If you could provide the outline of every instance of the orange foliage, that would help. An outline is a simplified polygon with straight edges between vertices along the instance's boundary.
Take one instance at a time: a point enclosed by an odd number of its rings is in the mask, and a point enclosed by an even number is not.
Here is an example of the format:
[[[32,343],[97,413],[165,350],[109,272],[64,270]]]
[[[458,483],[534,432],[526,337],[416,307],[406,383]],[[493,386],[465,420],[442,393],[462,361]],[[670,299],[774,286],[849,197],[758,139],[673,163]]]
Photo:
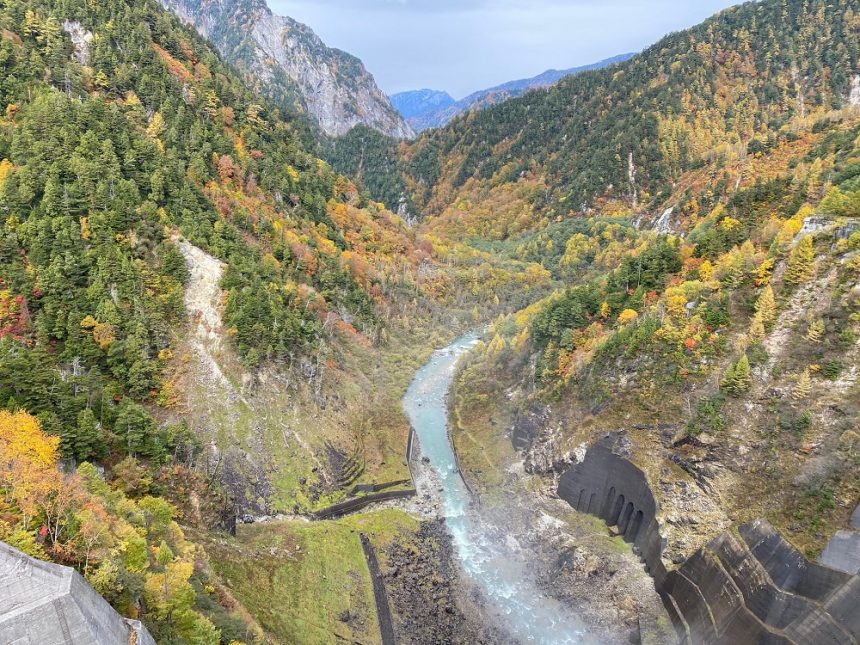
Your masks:
[[[181,62],[176,59],[168,52],[157,44],[153,43],[152,48],[165,64],[169,72],[183,82],[188,82],[192,81],[193,77],[191,73]]]

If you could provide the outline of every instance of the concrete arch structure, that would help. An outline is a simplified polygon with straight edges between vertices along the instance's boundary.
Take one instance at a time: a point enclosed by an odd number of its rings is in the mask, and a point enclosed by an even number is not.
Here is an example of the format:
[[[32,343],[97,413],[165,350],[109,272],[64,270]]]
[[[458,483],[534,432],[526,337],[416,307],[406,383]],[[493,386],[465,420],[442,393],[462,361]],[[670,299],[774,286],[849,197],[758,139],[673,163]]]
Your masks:
[[[614,454],[608,447],[598,444],[588,451],[583,462],[570,468],[561,476],[558,489],[559,496],[581,512],[598,516],[612,526],[617,526],[620,534],[636,547],[658,584],[662,581],[665,571],[660,557],[664,546],[660,537],[656,519],[657,507],[644,473],[629,461]],[[602,501],[598,505],[595,500]]]
[[[860,576],[810,562],[763,519],[738,527],[737,534],[726,532],[716,537],[677,568],[668,571],[661,558],[664,545],[657,520],[658,506],[644,473],[632,463],[612,451],[613,437],[609,436],[590,449],[581,463],[571,466],[559,479],[558,495],[579,511],[596,515],[618,530],[641,556],[675,625],[681,643],[736,645],[749,643],[772,645],[857,645],[860,641]],[[603,500],[598,509],[593,506],[593,499]]]

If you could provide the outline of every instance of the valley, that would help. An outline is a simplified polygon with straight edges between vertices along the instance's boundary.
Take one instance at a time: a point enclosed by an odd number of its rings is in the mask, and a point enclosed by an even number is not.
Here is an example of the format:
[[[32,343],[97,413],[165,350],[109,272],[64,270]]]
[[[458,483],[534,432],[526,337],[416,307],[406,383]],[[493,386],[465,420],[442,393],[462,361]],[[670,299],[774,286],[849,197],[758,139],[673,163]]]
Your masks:
[[[99,620],[81,621],[74,598],[61,600],[70,624],[116,630],[161,644],[250,645],[276,643],[776,643],[840,645],[859,642],[860,444],[860,9],[853,0],[761,0],[732,7],[637,54],[497,88],[464,108],[436,93],[400,97],[419,120],[425,103],[456,111],[415,135],[358,58],[326,46],[308,26],[276,15],[262,1],[10,0],[0,7],[0,537],[0,579],[21,567],[83,584]],[[38,586],[0,595],[0,642],[37,642],[56,592]]]

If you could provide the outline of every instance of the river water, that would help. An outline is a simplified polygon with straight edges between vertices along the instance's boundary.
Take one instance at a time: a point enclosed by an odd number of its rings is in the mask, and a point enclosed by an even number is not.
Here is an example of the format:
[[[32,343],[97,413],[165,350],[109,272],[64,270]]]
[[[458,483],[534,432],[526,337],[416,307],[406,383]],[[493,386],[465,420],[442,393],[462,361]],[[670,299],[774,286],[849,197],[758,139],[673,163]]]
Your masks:
[[[418,371],[403,401],[404,408],[420,440],[422,455],[429,459],[440,480],[443,514],[458,557],[464,571],[481,588],[500,614],[507,618],[506,630],[524,643],[561,644],[581,644],[593,642],[571,611],[563,607],[558,601],[543,594],[530,579],[528,562],[524,553],[506,543],[491,537],[471,504],[471,497],[458,472],[455,457],[448,433],[446,396],[451,384],[458,358],[475,345],[478,336],[470,334],[434,354],[429,362]]]

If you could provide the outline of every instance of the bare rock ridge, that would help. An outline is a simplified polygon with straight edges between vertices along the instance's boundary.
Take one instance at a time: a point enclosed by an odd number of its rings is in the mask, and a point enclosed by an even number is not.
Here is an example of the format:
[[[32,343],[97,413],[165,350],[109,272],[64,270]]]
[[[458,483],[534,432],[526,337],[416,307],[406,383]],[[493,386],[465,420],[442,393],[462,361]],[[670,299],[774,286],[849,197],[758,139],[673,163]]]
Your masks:
[[[572,465],[560,476],[558,495],[579,511],[599,517],[618,530],[642,557],[673,620],[681,642],[726,644],[748,642],[812,645],[857,643],[860,638],[860,614],[857,609],[860,592],[860,576],[809,561],[793,547],[765,520],[754,521],[718,535],[675,567],[664,559],[665,538],[661,535],[660,510],[644,473],[632,463],[613,451],[613,437],[608,437],[591,448],[580,463]]]
[[[246,74],[251,85],[274,101],[310,115],[318,122],[322,131],[331,136],[341,136],[357,125],[364,124],[392,137],[405,139],[415,134],[376,84],[374,79],[359,59],[345,52],[328,47],[309,27],[290,18],[275,15],[263,0],[160,0],[161,4],[210,40],[227,60]]]
[[[85,643],[95,645],[114,645],[128,643],[139,645],[155,645],[155,641],[144,626],[138,621],[122,618],[74,569],[37,560],[0,541],[0,643],[19,645],[80,645]]]

